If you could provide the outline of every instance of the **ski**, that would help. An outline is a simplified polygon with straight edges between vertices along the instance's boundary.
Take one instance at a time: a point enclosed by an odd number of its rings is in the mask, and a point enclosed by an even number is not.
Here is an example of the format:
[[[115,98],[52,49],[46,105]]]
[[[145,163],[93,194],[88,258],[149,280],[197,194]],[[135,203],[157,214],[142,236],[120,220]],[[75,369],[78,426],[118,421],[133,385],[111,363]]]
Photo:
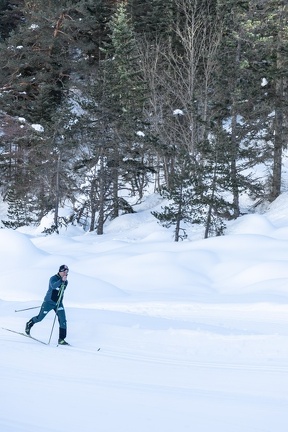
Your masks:
[[[30,335],[24,334],[26,333],[16,331],[11,329],[1,327],[3,328],[1,329],[3,329],[10,332],[15,333],[20,335],[34,340],[45,345],[49,345],[47,343],[34,337]]]
[[[20,332],[10,329],[2,327],[1,328],[3,329],[10,332],[21,335],[22,336],[32,339],[38,342],[47,346],[49,344],[45,342],[30,335],[25,334],[27,333]],[[58,347],[60,346],[64,346],[73,347],[73,345],[69,344],[62,345],[58,343],[56,346]],[[96,350],[99,351],[100,351],[101,348],[100,347]]]

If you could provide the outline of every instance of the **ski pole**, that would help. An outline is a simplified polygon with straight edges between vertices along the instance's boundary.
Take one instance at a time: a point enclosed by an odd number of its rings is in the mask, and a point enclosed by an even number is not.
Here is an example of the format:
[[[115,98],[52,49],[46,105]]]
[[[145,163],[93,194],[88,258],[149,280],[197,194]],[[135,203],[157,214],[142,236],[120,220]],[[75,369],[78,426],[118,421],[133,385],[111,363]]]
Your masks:
[[[51,340],[54,328],[57,315],[58,309],[60,305],[63,295],[64,290],[66,285],[62,284],[61,287],[58,300],[56,304],[55,315],[53,322],[53,323],[49,339],[48,344],[49,345]]]
[[[42,307],[40,306],[36,306],[38,307],[33,307],[17,310],[15,310],[15,312],[19,312],[35,309]]]

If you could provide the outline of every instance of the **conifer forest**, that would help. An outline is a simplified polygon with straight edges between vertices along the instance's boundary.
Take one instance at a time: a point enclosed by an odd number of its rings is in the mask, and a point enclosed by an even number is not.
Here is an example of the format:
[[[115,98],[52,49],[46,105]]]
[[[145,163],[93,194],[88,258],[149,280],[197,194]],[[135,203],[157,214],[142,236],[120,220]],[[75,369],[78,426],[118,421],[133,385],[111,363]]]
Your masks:
[[[81,224],[83,230],[103,234],[105,222],[125,213],[133,212],[133,204],[140,202],[147,193],[156,193],[163,197],[162,211],[153,213],[162,225],[175,227],[175,242],[185,237],[184,224],[199,224],[203,226],[205,238],[222,234],[226,221],[241,216],[240,197],[245,190],[255,205],[275,200],[281,193],[282,165],[288,134],[288,0],[0,0],[0,194],[8,209],[6,220],[2,221],[3,226],[14,229],[21,226],[39,223],[44,216],[52,211],[54,223],[49,232],[58,232],[60,225]],[[61,216],[60,209],[67,205],[71,210],[68,217]],[[257,174],[261,165],[261,177]]]

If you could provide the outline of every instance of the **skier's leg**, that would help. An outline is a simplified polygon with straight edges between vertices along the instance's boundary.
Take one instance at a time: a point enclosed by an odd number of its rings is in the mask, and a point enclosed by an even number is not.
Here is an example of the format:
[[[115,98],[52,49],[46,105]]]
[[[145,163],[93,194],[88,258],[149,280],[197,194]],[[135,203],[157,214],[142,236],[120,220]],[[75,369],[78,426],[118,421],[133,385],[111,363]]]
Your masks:
[[[38,315],[32,318],[33,324],[37,323],[43,320],[48,313],[54,308],[54,304],[49,302],[43,302],[42,306],[41,307],[40,311]]]
[[[60,304],[60,305],[58,309],[57,314],[59,325],[59,338],[60,340],[64,340],[66,338],[67,332],[67,324],[65,310],[63,304]]]
[[[34,324],[39,322],[42,321],[47,314],[49,312],[53,309],[54,305],[48,302],[43,302],[41,306],[41,307],[40,311],[38,315],[30,319],[26,324],[25,331],[27,335],[29,335],[31,329]]]

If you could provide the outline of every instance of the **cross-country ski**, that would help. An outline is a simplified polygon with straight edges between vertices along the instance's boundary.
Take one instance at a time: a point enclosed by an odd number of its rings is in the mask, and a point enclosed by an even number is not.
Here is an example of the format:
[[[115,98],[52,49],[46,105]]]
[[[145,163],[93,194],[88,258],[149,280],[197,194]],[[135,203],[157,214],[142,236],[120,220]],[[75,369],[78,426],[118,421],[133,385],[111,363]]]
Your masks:
[[[24,334],[26,333],[21,332],[6,328],[2,327],[2,329],[8,331],[25,337],[33,340],[45,345],[47,345],[49,344],[41,340],[30,335]]]

